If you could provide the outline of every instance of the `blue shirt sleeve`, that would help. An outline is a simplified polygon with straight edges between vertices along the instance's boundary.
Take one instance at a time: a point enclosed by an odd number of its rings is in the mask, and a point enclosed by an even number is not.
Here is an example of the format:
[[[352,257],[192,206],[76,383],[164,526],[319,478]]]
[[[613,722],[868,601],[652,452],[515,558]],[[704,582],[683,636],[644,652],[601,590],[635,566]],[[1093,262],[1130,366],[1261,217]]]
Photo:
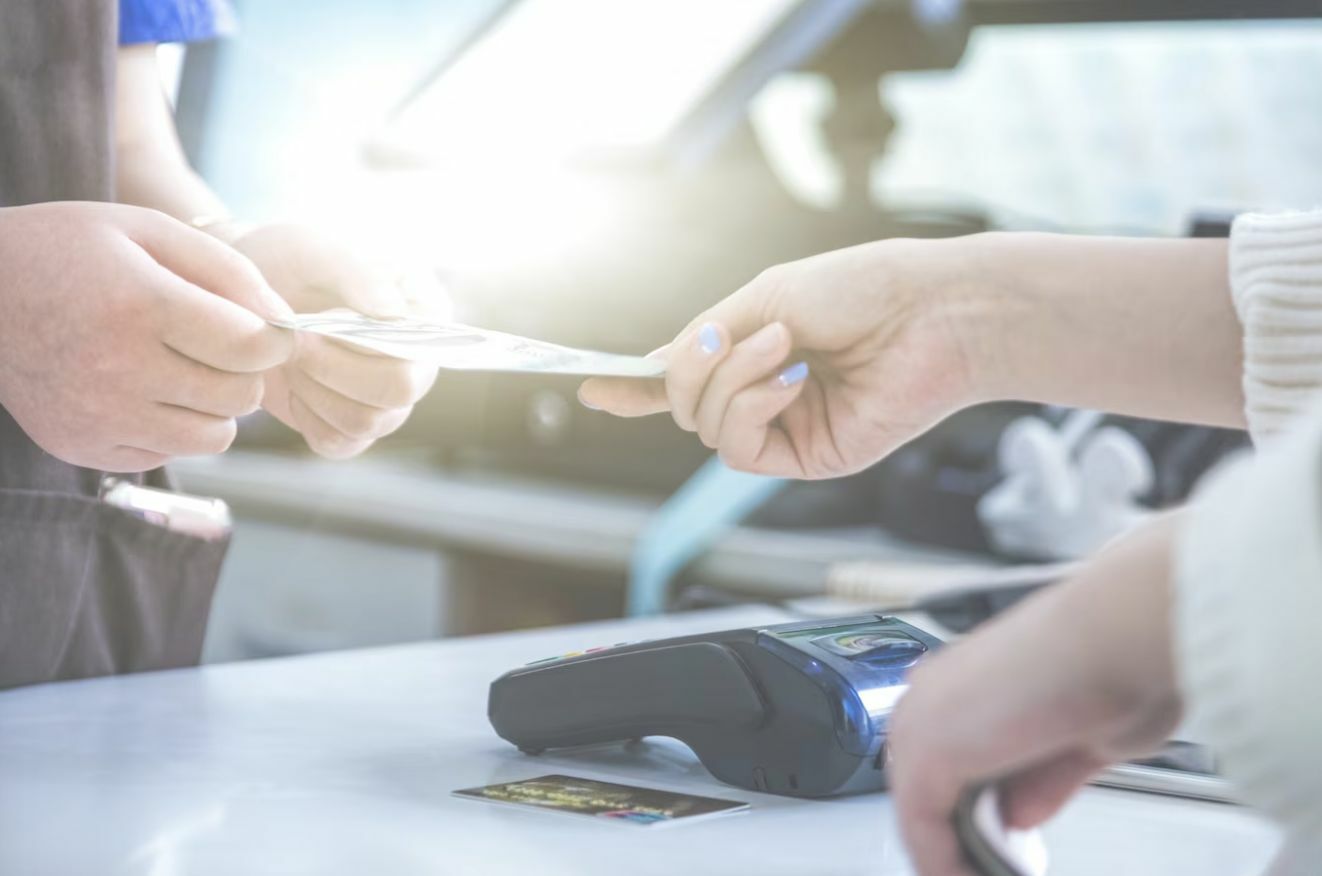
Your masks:
[[[233,9],[228,0],[119,0],[119,44],[124,45],[146,43],[193,42],[207,40],[231,34],[237,28]]]

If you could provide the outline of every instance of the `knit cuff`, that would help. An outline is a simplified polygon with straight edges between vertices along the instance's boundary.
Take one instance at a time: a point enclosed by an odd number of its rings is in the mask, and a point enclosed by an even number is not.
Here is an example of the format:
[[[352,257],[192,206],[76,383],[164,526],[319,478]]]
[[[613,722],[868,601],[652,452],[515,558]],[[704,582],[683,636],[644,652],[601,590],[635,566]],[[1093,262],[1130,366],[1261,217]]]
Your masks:
[[[1322,830],[1322,759],[1317,756],[1322,727],[1322,529],[1322,412],[1314,412],[1270,449],[1215,476],[1191,509],[1176,552],[1176,649],[1181,685],[1193,727],[1221,755],[1223,769],[1245,798],[1302,836]]]
[[[1247,420],[1256,442],[1280,432],[1322,391],[1322,211],[1270,215],[1248,214],[1239,217],[1233,225],[1230,253],[1230,277],[1235,306],[1244,328],[1244,388]]]

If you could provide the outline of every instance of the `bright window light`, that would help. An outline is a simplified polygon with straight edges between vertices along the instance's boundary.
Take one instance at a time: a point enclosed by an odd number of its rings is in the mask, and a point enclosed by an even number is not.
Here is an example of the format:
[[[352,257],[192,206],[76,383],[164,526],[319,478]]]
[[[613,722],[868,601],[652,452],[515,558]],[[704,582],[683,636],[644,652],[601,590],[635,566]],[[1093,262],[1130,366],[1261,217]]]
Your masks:
[[[642,150],[659,146],[701,99],[798,5],[800,0],[521,0],[393,121],[384,138],[390,145],[446,163],[511,154],[557,162],[599,152]]]

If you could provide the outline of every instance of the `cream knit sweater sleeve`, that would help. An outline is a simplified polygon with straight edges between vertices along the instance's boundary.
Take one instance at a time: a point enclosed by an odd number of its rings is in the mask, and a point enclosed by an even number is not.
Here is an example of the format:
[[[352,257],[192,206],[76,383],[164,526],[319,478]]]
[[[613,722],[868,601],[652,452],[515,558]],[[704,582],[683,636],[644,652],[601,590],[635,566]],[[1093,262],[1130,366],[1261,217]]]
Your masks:
[[[1312,845],[1322,834],[1322,267],[1322,212],[1276,216],[1245,216],[1236,222],[1231,241],[1230,273],[1236,308],[1244,327],[1244,385],[1247,417],[1260,453],[1214,477],[1192,508],[1176,554],[1176,653],[1191,720],[1222,756],[1224,768],[1246,799],[1284,824],[1293,843]],[[1277,872],[1314,872],[1292,868],[1284,856]]]
[[[1249,427],[1257,443],[1281,431],[1315,401],[1322,386],[1322,211],[1310,213],[1241,216],[1235,223],[1231,238],[1230,273],[1234,303],[1244,329],[1244,389]]]

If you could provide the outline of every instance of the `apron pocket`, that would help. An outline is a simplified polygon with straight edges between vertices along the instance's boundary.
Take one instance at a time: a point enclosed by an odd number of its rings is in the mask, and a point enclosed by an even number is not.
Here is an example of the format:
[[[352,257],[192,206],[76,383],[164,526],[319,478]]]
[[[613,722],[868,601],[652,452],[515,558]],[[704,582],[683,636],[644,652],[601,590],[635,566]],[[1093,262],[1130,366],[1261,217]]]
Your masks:
[[[229,540],[207,541],[170,530],[87,496],[0,489],[0,687],[57,680],[194,665],[200,656],[212,597]]]
[[[91,557],[96,525],[96,501],[72,494],[0,489],[0,688],[57,678],[62,660],[76,634],[79,604]]]
[[[83,613],[86,627],[96,626],[114,659],[114,672],[134,672],[197,665],[203,646],[212,600],[230,538],[211,541],[167,529],[119,508],[98,504],[98,530],[93,547],[93,572],[97,584],[87,592],[94,595],[95,610]]]

